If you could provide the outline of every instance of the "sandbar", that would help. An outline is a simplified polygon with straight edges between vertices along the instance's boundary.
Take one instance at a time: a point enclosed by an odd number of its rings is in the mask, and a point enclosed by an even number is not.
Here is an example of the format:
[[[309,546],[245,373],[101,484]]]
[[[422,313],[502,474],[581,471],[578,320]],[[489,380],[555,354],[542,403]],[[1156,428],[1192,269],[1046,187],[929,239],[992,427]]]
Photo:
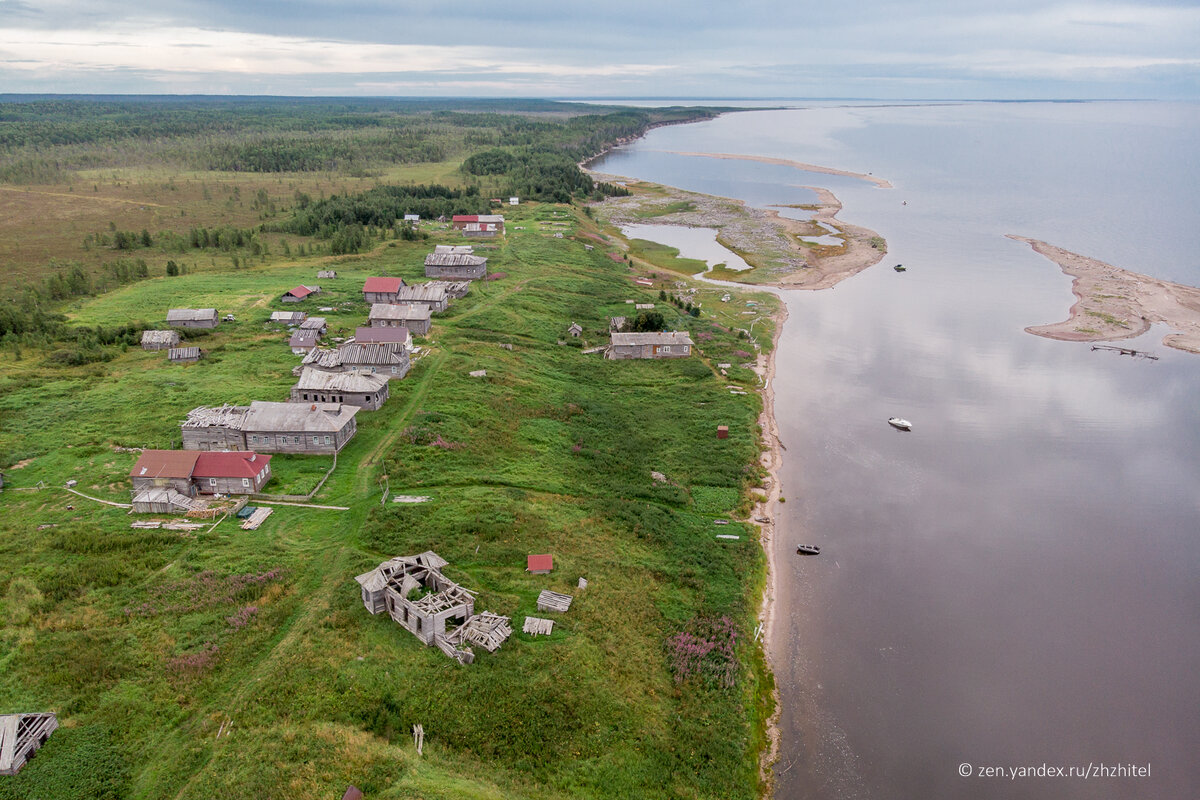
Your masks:
[[[870,182],[880,188],[893,188],[892,184],[888,181],[869,174],[855,172],[790,160],[781,158],[738,154],[690,152],[680,151],[662,151],[677,155],[735,160],[744,160],[770,164],[787,166],[809,172],[850,177]]]
[[[1026,332],[1049,338],[1068,341],[1108,341],[1130,338],[1143,334],[1155,323],[1162,323],[1172,330],[1161,340],[1164,345],[1187,352],[1200,354],[1200,289],[1154,278],[1122,269],[1098,260],[1037,240],[1008,233],[1007,238],[1026,243],[1035,251],[1052,261],[1073,278],[1072,291],[1076,298],[1067,320],[1050,324],[1026,327]]]

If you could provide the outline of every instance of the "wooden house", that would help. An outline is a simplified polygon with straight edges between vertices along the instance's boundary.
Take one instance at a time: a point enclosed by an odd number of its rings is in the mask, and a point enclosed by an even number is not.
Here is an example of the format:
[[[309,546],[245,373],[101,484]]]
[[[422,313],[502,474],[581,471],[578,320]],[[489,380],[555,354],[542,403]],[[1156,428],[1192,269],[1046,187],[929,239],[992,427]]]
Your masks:
[[[317,275],[318,279],[337,279],[337,272],[333,270],[318,270]]]
[[[451,221],[452,227],[462,232],[465,237],[478,238],[490,238],[504,234],[504,217],[499,215],[454,215]]]
[[[303,331],[314,331],[318,336],[322,336],[326,334],[328,329],[326,317],[311,317],[301,322],[299,328]]]
[[[402,344],[408,350],[412,350],[413,345],[411,332],[404,326],[397,327],[357,327],[354,339],[354,343],[365,344]]]
[[[324,349],[314,350],[307,355],[302,363],[302,368],[337,373],[358,373],[374,375],[386,379],[399,379],[404,377],[410,369],[411,364],[407,349],[404,344],[398,343],[376,344],[355,342],[340,345],[336,350]]]
[[[167,316],[167,325],[172,327],[210,329],[216,327],[219,323],[219,316],[217,310],[212,308],[198,309],[179,309],[169,309]]]
[[[191,363],[198,362],[201,358],[202,354],[200,348],[196,346],[186,346],[184,347],[169,348],[168,353],[168,360],[173,363]]]
[[[194,497],[197,492],[192,480],[198,453],[185,450],[148,450],[143,451],[129,474],[134,493],[153,488],[164,489],[169,488],[188,497]]]
[[[293,354],[300,355],[304,355],[316,348],[319,337],[318,332],[314,330],[296,329],[289,338],[289,346]]]
[[[435,252],[427,255],[424,263],[426,276],[432,278],[443,278],[466,281],[485,278],[487,269],[487,258],[462,251],[469,249],[444,246],[436,246]]]
[[[198,493],[233,495],[258,493],[271,478],[270,463],[272,456],[253,452],[193,452],[198,457],[191,477]]]
[[[310,286],[300,285],[284,293],[280,298],[282,302],[289,303],[295,303],[300,302],[312,295],[321,293],[321,288],[318,286]]]
[[[376,303],[372,307],[368,320],[370,327],[406,327],[413,334],[419,336],[427,336],[431,326],[431,311],[428,305],[420,304],[386,304]]]
[[[549,574],[553,569],[553,556],[549,554],[540,554],[534,555],[532,554],[527,556],[527,572],[534,574]]]
[[[572,322],[572,324],[568,327],[567,331],[568,335],[574,338],[578,338],[582,334],[583,330],[579,324]]]
[[[445,311],[448,305],[448,298],[444,287],[427,283],[419,285],[409,285],[401,288],[397,293],[396,304],[422,304],[427,305],[432,313],[437,313]]]
[[[304,369],[297,384],[291,389],[291,403],[342,403],[357,406],[365,410],[378,410],[388,398],[388,378],[367,373],[351,372],[334,372],[312,369]]]
[[[615,359],[681,358],[691,356],[693,342],[687,332],[647,332],[625,333],[613,332],[611,336],[611,344],[607,354],[608,358]]]
[[[330,454],[340,451],[356,432],[356,416],[360,407],[338,403],[296,403],[255,401],[249,406],[200,407],[192,410],[181,426],[183,445],[186,450],[214,451],[225,450],[304,454]]]
[[[439,287],[445,292],[448,299],[453,300],[460,299],[466,296],[470,290],[470,282],[466,280],[457,281],[433,280],[426,283],[425,286],[430,288]]]
[[[154,351],[176,347],[180,344],[181,338],[178,332],[173,330],[145,330],[142,335],[141,344],[143,350]]]
[[[271,313],[270,322],[276,324],[281,324],[291,326],[297,326],[302,324],[307,318],[307,312],[301,311],[277,311]]]
[[[365,301],[370,304],[381,303],[394,303],[399,290],[406,285],[402,278],[395,277],[370,277],[364,282],[363,295]]]
[[[57,719],[55,713],[21,713],[0,716],[0,775],[9,776],[16,775],[29,759],[33,758],[36,753],[47,741],[50,736],[58,727]],[[23,795],[23,790],[14,790],[17,795]]]

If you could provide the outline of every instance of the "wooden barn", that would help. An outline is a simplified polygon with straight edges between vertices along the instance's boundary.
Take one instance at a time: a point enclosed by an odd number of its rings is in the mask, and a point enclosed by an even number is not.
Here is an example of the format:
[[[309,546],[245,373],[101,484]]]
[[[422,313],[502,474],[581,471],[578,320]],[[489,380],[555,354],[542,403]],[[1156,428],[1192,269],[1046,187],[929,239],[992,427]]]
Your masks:
[[[178,332],[173,330],[145,330],[142,335],[141,344],[142,349],[150,351],[154,351],[173,348],[179,345],[181,338]]]
[[[299,324],[300,330],[309,331],[315,331],[318,336],[322,336],[327,333],[328,327],[326,318],[322,317],[310,317]]]
[[[175,327],[209,329],[217,327],[219,323],[219,316],[217,310],[212,308],[194,309],[178,308],[180,309],[169,309],[166,320],[169,327]]]
[[[607,358],[614,359],[680,358],[690,356],[693,342],[687,332],[647,332],[625,333],[613,332],[611,336],[611,344],[607,354]]]
[[[57,716],[53,713],[20,713],[0,716],[0,775],[9,776],[16,775],[46,742],[50,736],[58,727]]]
[[[343,403],[356,406],[365,410],[379,410],[389,397],[387,378],[366,373],[350,372],[332,372],[313,369],[304,369],[297,384],[291,389],[291,403]]]
[[[310,296],[321,292],[320,286],[310,286],[300,285],[284,293],[280,298],[282,302],[289,303],[295,303],[303,301]]]
[[[183,347],[170,348],[168,351],[168,360],[173,363],[192,363],[197,362],[201,359],[202,355],[201,349],[196,346],[185,346]]]
[[[195,497],[196,491],[192,478],[198,454],[184,450],[155,450],[149,449],[143,451],[129,474],[134,493],[151,488],[165,489],[170,488],[188,497]]]
[[[306,355],[318,346],[319,335],[316,330],[298,329],[291,334],[289,341],[289,346],[293,354],[300,355]]]
[[[394,303],[396,296],[400,289],[406,285],[402,278],[395,277],[370,277],[364,282],[363,295],[365,301],[370,304],[381,303]]]
[[[274,324],[281,324],[291,326],[297,326],[302,324],[307,318],[307,312],[301,311],[276,311],[271,313],[270,322]]]
[[[378,328],[397,327],[405,327],[413,334],[419,336],[426,336],[431,328],[431,312],[429,306],[422,304],[387,304],[377,303],[372,306],[368,320],[370,327]]]

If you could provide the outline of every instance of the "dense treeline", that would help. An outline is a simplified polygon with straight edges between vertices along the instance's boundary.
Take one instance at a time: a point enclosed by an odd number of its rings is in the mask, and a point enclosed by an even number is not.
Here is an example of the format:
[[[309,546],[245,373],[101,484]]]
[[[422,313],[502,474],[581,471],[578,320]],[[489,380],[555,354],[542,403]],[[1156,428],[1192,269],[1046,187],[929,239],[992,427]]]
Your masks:
[[[437,185],[400,186],[389,185],[376,187],[352,196],[334,196],[314,202],[302,197],[291,220],[282,226],[283,230],[301,235],[331,238],[338,230],[352,225],[390,228],[406,214],[416,214],[426,219],[457,214],[474,214],[487,213],[488,201],[480,195],[478,187],[469,187],[460,190]]]

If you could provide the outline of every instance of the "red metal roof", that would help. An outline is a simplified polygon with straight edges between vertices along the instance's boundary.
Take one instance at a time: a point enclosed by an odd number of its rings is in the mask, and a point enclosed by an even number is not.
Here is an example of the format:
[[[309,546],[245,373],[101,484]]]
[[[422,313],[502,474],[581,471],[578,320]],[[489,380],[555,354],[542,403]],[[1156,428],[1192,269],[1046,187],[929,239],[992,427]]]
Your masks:
[[[248,452],[206,452],[198,452],[193,475],[198,478],[254,478],[270,461],[271,455]]]
[[[312,293],[312,290],[305,286],[301,285],[292,289],[288,292],[286,294],[301,298],[305,297]]]
[[[479,215],[454,215],[452,218],[452,222],[479,222]]]
[[[129,475],[134,478],[140,477],[149,478],[175,478],[186,479],[191,477],[199,454],[193,451],[157,450],[144,450]]]
[[[366,279],[363,290],[364,292],[381,293],[396,293],[404,284],[403,279],[396,277],[370,277]]]
[[[553,556],[549,554],[540,554],[536,555],[529,555],[527,558],[527,571],[548,571],[553,569]]]

